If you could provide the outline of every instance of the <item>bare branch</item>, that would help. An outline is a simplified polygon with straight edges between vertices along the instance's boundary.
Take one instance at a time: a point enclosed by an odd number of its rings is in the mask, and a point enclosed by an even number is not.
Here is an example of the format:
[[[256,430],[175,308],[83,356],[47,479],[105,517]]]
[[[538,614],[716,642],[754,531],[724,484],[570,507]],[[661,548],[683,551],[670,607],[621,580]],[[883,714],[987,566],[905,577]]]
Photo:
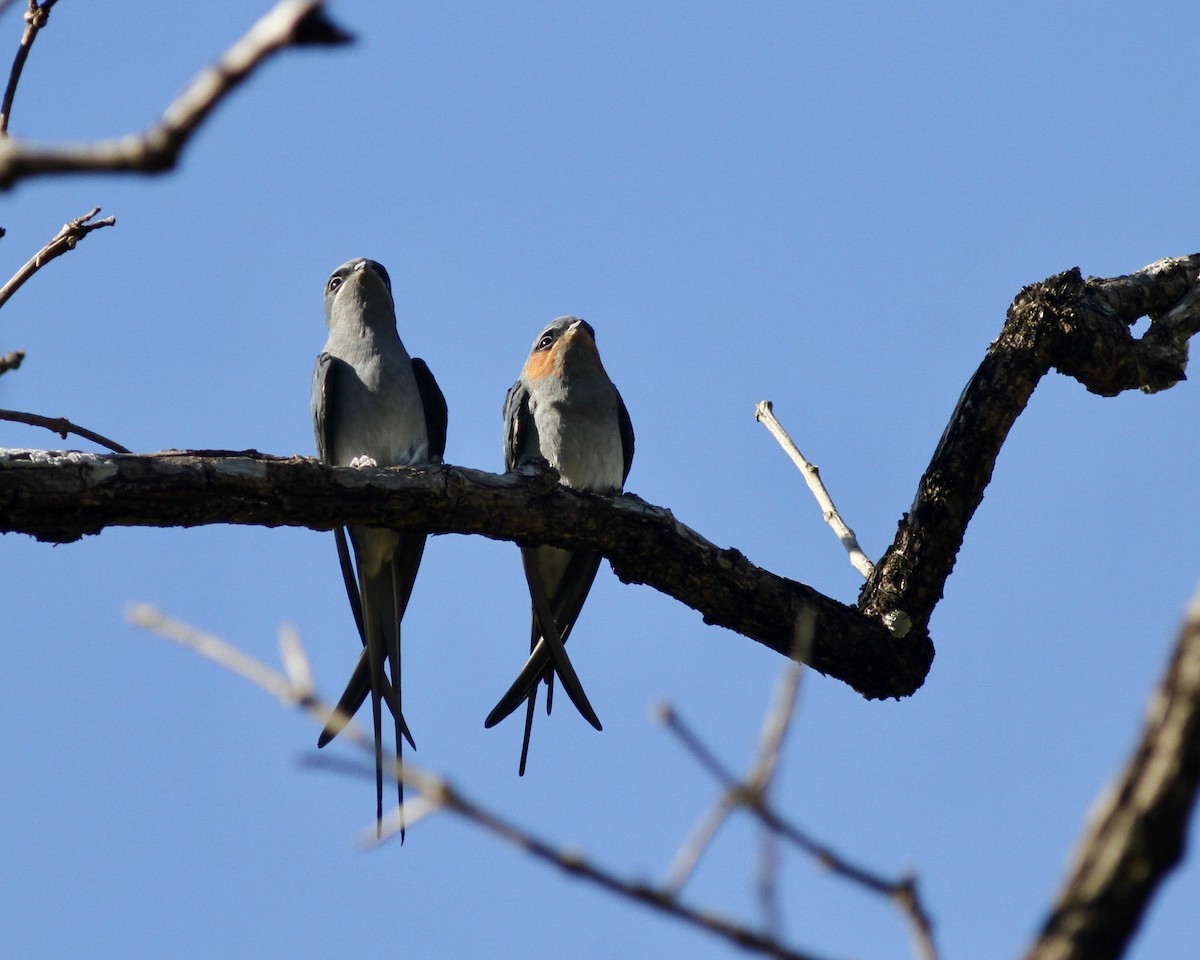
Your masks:
[[[115,225],[115,217],[111,216],[97,221],[93,220],[101,210],[98,206],[88,213],[65,224],[54,237],[25,264],[16,273],[0,290],[0,308],[4,305],[21,286],[46,264],[69,251],[74,250],[79,241],[92,231]]]
[[[867,697],[906,696],[919,686],[933,657],[929,642],[894,638],[883,625],[804,585],[754,566],[736,550],[720,549],[661,509],[630,495],[608,497],[572,491],[559,483],[553,470],[532,476],[498,475],[453,466],[373,468],[331,467],[310,458],[272,458],[250,451],[234,456],[170,452],[146,456],[90,455],[65,459],[45,452],[9,451],[0,454],[0,531],[28,533],[47,541],[68,542],[110,526],[190,526],[213,523],[303,526],[323,530],[358,523],[425,532],[476,534],[520,543],[594,548],[610,559],[617,576],[626,582],[644,583],[700,611],[706,622],[722,625],[791,657],[797,615],[808,607],[816,611],[817,629],[809,666],[843,680]]]
[[[560,848],[528,832],[471,801],[447,780],[406,764],[393,764],[391,774],[422,794],[406,808],[405,825],[411,827],[416,818],[440,810],[451,812],[572,877],[577,877],[622,898],[647,906],[722,938],[742,948],[783,960],[814,960],[813,956],[793,950],[774,938],[755,931],[721,915],[686,905],[669,893],[637,881],[627,880],[593,863],[575,851]],[[132,606],[126,613],[131,622],[190,648],[256,685],[289,706],[298,706],[323,726],[331,711],[305,687],[296,688],[288,677],[220,639],[165,615],[145,604]],[[297,637],[289,638],[287,630],[281,636],[285,659],[305,658]],[[346,727],[358,735],[351,741],[364,750],[373,750],[373,744],[356,728]],[[302,677],[312,676],[307,662],[297,670]],[[287,669],[297,672],[296,662]]]
[[[10,371],[18,369],[25,358],[25,352],[21,350],[17,350],[0,356],[0,375]]]
[[[782,742],[793,716],[799,679],[799,666],[791,665],[784,670],[774,702],[765,719],[759,750],[749,776],[739,782],[670,706],[659,707],[658,716],[687,749],[724,788],[712,810],[700,821],[674,861],[665,888],[676,894],[694,871],[710,841],[733,810],[741,806],[755,815],[773,836],[789,841],[832,872],[894,903],[906,918],[917,955],[924,960],[936,960],[937,954],[932,935],[932,923],[921,902],[914,877],[906,876],[892,882],[846,860],[828,846],[813,839],[776,812],[767,794]],[[759,876],[759,895],[770,918],[773,899],[773,854],[769,847],[765,849]],[[797,626],[797,641],[802,644],[812,638],[812,624],[800,621]]]
[[[1129,390],[1160,391],[1186,378],[1187,340],[1200,326],[1197,296],[1200,254],[1159,261],[1126,277],[1083,279],[1078,268],[1024,288],[1011,305],[1003,329],[963,391],[894,540],[860,594],[858,609],[882,620],[902,613],[912,621],[912,636],[925,635],[931,613],[940,599],[968,527],[990,479],[999,451],[1042,377],[1055,369],[1080,381],[1089,391],[1108,396]],[[1150,317],[1149,327],[1139,339],[1130,330],[1142,315]]]
[[[1192,599],[1165,677],[1149,702],[1141,738],[1121,776],[1098,798],[1068,876],[1043,927],[1025,960],[1113,960],[1123,955],[1155,892],[1181,858],[1200,780],[1200,592]]]
[[[298,705],[303,699],[295,693],[290,680],[260,661],[218,637],[185,623],[166,616],[150,604],[132,604],[126,611],[126,617],[129,622],[188,648],[259,687],[289,707]]]
[[[613,894],[667,914],[729,941],[737,946],[783,960],[811,960],[811,955],[789,948],[774,938],[754,931],[718,914],[692,907],[681,902],[667,891],[636,881],[623,879],[591,862],[576,852],[555,847],[474,805],[447,784],[444,799],[446,808],[462,816],[538,859],[555,867],[566,874],[583,879]]]
[[[220,102],[270,56],[288,47],[306,45],[336,45],[348,43],[352,38],[324,15],[321,0],[282,0],[221,57],[216,64],[200,73],[166,110],[160,120],[145,132],[93,143],[39,146],[9,138],[0,140],[0,189],[7,189],[21,179],[44,175],[87,172],[158,173],[174,168],[187,141]]]
[[[760,401],[755,410],[755,418],[767,428],[801,472],[809,488],[822,510],[825,522],[832,528],[848,554],[852,565],[865,577],[869,577],[875,566],[859,546],[855,533],[842,519],[820,477],[818,468],[806,459],[774,415],[772,401]]]
[[[63,439],[72,434],[92,441],[117,454],[127,454],[131,452],[116,442],[86,428],[79,426],[64,418],[52,418],[18,411],[0,410],[0,420],[27,424],[46,428],[58,434]]]
[[[29,8],[25,15],[25,27],[3,96],[0,102],[0,139],[7,137],[7,133],[14,96],[26,61],[33,43],[41,29],[46,26],[50,10],[58,0],[44,0],[40,4],[35,0],[29,0]]]

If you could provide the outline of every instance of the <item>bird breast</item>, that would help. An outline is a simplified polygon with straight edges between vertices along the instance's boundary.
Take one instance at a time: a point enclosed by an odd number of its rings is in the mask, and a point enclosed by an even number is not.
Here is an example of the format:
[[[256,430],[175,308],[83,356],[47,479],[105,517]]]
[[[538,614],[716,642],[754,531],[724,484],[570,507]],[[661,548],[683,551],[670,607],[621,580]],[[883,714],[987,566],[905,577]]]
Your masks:
[[[559,472],[562,483],[574,489],[605,493],[621,490],[623,480],[623,454],[615,394],[605,397],[555,399],[537,406],[531,411],[534,417],[541,454]]]

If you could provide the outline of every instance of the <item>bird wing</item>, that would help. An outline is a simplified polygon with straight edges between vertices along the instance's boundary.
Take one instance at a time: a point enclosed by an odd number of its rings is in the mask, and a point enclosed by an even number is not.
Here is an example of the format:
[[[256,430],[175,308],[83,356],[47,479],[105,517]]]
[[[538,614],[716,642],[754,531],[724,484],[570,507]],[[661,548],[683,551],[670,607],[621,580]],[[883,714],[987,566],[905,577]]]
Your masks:
[[[503,415],[505,423],[504,457],[506,470],[513,470],[518,463],[522,454],[524,445],[532,424],[532,414],[529,408],[529,391],[523,382],[518,380],[507,392],[503,408]]]
[[[345,363],[324,352],[318,357],[314,371],[312,394],[312,414],[318,455],[321,460],[328,463],[332,459],[333,443],[332,433],[335,420],[332,397],[336,395],[337,380]],[[336,527],[334,532],[340,567],[348,598],[360,637],[365,645],[365,634],[361,602],[355,573],[344,527]]]
[[[428,450],[431,461],[441,462],[445,451],[448,422],[448,407],[444,396],[427,364],[421,358],[413,358],[412,364],[425,416],[428,439]]]
[[[622,484],[627,477],[630,471],[634,455],[634,433],[632,423],[627,409],[619,392],[617,392],[618,416],[620,436],[623,450],[623,465]]]

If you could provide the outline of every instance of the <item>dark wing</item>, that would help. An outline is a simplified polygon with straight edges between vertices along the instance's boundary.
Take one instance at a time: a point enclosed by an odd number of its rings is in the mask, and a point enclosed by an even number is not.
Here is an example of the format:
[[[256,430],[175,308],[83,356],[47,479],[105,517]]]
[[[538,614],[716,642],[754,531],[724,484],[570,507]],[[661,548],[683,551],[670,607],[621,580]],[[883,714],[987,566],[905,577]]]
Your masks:
[[[507,392],[503,409],[503,414],[505,425],[504,449],[505,469],[511,471],[517,465],[529,431],[531,427],[532,417],[529,408],[529,391],[519,379]]]
[[[631,468],[634,454],[634,433],[631,420],[623,400],[618,391],[617,395],[619,428],[622,444],[624,460],[623,469],[623,482],[627,478]]]
[[[311,403],[311,411],[318,456],[322,461],[329,462],[332,445],[331,434],[333,417],[330,408],[330,396],[334,392],[340,363],[328,353],[322,352],[317,358],[313,376]]]
[[[412,364],[425,415],[430,458],[440,462],[444,455],[447,437],[448,415],[448,407],[443,394],[426,363],[421,358],[413,358]]]
[[[314,371],[311,406],[318,455],[321,460],[330,462],[333,449],[332,432],[336,414],[332,398],[336,396],[338,380],[345,363],[324,352],[318,356]],[[348,597],[359,634],[365,645],[365,635],[361,602],[354,569],[344,527],[337,527],[334,532],[340,567]]]

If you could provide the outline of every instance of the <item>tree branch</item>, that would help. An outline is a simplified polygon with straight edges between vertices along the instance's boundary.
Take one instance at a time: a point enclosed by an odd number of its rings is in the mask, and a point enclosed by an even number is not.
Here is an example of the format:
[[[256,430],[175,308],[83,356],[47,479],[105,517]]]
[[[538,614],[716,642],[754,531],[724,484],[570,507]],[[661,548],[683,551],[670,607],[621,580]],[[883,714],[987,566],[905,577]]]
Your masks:
[[[0,356],[0,375],[10,371],[18,369],[21,365],[25,358],[25,354],[23,350],[16,350]]]
[[[407,822],[443,810],[459,816],[483,830],[568,875],[583,880],[618,897],[646,906],[748,950],[783,960],[814,960],[812,955],[795,950],[773,936],[759,932],[715,912],[687,905],[671,892],[637,880],[623,878],[574,851],[561,848],[525,830],[471,800],[446,779],[421,770],[410,763],[393,763],[388,775],[419,791]],[[148,605],[136,605],[126,613],[131,622],[185,646],[260,687],[286,705],[298,707],[323,726],[331,716],[331,708],[317,697],[311,685],[311,673],[298,634],[281,632],[280,640],[287,676],[214,636],[163,615]],[[352,723],[346,724],[345,735],[362,750],[374,750],[373,743]],[[323,758],[312,765],[345,769],[345,762]],[[379,842],[372,831],[371,843]]]
[[[40,146],[9,138],[0,139],[0,189],[7,189],[19,180],[48,174],[114,172],[161,173],[174,167],[187,141],[218,103],[273,54],[292,46],[345,44],[352,38],[324,15],[321,0],[281,0],[212,66],[199,74],[191,84],[166,110],[159,121],[144,133],[90,143]]]
[[[897,535],[860,594],[858,609],[876,619],[905,614],[911,619],[915,635],[925,635],[932,611],[941,598],[970,521],[983,496],[1002,445],[1042,377],[1054,368],[1080,381],[1089,391],[1108,396],[1136,388],[1151,393],[1185,379],[1188,338],[1200,329],[1200,307],[1197,294],[1200,253],[1185,257],[1159,261],[1126,277],[1083,279],[1078,268],[1024,288],[1009,308],[1007,322],[963,392],[920,484],[911,509],[901,520]],[[1152,321],[1140,339],[1134,337],[1129,328],[1143,315]]]
[[[1102,796],[1076,854],[1074,865],[1038,938],[1025,960],[1114,960],[1123,954],[1158,887],[1179,861],[1185,845],[1186,830],[1200,783],[1200,597],[1198,593],[1191,603],[1166,674],[1149,705],[1141,738],[1124,773]]]
[[[167,452],[145,456],[82,455],[9,450],[0,455],[0,532],[24,532],[45,541],[70,542],[109,526],[190,526],[214,523],[303,526],[322,531],[353,523],[407,530],[481,535],[520,543],[595,548],[609,558],[618,577],[626,583],[644,583],[699,611],[706,622],[724,626],[790,657],[799,613],[814,610],[818,622],[809,664],[871,698],[907,696],[921,685],[933,657],[930,642],[895,639],[882,625],[804,585],[754,566],[739,551],[717,547],[661,509],[630,495],[613,498],[576,492],[560,485],[553,470],[527,477],[511,474],[501,476],[459,467],[353,469],[329,466],[309,458],[272,458],[249,450],[239,455]]]
[[[0,290],[0,308],[4,305],[21,286],[46,264],[76,247],[77,243],[89,233],[95,230],[115,225],[115,217],[111,216],[98,221],[93,220],[101,210],[98,206],[87,214],[72,220],[65,224],[52,239],[27,262],[17,272]]]
[[[70,435],[76,435],[105,447],[115,453],[130,454],[128,449],[112,440],[87,428],[75,424],[63,417],[54,418],[17,411],[0,409],[0,420],[42,427],[56,433],[64,440]],[[0,373],[4,368],[0,365]],[[4,362],[0,357],[0,363]]]
[[[628,496],[610,500],[560,488],[552,471],[530,479],[457,468],[355,470],[329,467],[304,458],[276,459],[250,451],[231,456],[221,452],[166,453],[140,457],[58,456],[17,451],[0,460],[0,531],[24,532],[49,541],[71,541],[110,525],[188,526],[218,522],[327,528],[353,523],[429,532],[477,534],[522,543],[595,548],[609,558],[620,580],[647,584],[699,611],[707,623],[722,625],[790,657],[797,618],[805,609],[817,612],[817,632],[809,664],[872,698],[908,696],[922,684],[934,654],[926,628],[1009,430],[1043,375],[1056,366],[1099,394],[1131,389],[1158,390],[1184,379],[1188,338],[1200,328],[1199,255],[1159,262],[1124,278],[1083,280],[1076,269],[1025,288],[1013,303],[1004,328],[960,398],[895,540],[864,587],[855,610],[800,584],[756,567],[736,550],[718,548],[675,520],[669,511]],[[1143,312],[1152,320],[1140,340],[1128,330]],[[900,637],[881,626],[907,624],[915,628]]]
[[[29,0],[29,8],[25,15],[25,28],[10,70],[10,75],[0,105],[0,138],[7,137],[7,133],[14,96],[26,61],[33,43],[41,29],[48,23],[49,12],[58,0],[44,0],[40,4],[35,0]]]
[[[829,525],[848,553],[851,564],[865,577],[869,577],[874,568],[874,564],[861,549],[854,532],[845,522],[836,508],[820,476],[818,467],[807,460],[774,415],[772,401],[767,400],[757,403],[754,417],[765,426],[801,472],[811,492],[821,508],[825,522]]]

